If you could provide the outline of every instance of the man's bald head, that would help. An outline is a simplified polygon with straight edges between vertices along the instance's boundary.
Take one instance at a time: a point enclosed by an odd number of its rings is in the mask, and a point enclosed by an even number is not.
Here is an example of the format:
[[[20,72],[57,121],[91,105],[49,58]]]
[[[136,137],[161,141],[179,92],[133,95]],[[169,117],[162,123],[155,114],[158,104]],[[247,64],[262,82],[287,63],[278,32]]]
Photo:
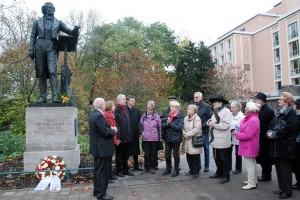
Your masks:
[[[102,98],[97,98],[93,101],[93,105],[94,109],[95,109],[103,110],[103,106],[105,111],[105,100]]]

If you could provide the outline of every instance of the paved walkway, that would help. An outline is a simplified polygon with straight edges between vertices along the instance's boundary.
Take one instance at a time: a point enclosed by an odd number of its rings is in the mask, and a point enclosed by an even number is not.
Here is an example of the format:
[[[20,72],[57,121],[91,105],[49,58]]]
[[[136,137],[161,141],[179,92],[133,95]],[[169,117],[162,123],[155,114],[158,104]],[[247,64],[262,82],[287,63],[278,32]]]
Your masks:
[[[185,176],[183,172],[188,171],[187,163],[184,155],[182,155],[180,165],[182,169],[179,176],[174,178],[161,175],[165,167],[165,162],[159,163],[159,170],[154,174],[143,174],[139,172],[135,172],[135,177],[129,177],[119,178],[114,184],[110,184],[107,193],[112,196],[117,200],[210,200],[208,199],[236,200],[240,199],[247,200],[253,200],[262,199],[267,200],[274,199],[278,199],[278,196],[273,194],[273,190],[277,190],[277,180],[275,170],[273,172],[272,182],[258,183],[257,189],[253,190],[245,191],[240,188],[244,185],[241,183],[247,179],[246,170],[243,168],[243,173],[231,176],[231,182],[224,184],[219,184],[217,179],[208,179],[209,175],[215,172],[214,160],[211,158],[211,162],[210,172],[206,173],[202,170],[198,179],[192,180],[191,176]],[[93,185],[74,185],[70,186],[65,186],[58,192],[49,191],[49,188],[43,191],[35,191],[31,188],[7,191],[0,191],[0,200],[85,200],[95,200],[96,198],[92,196]],[[291,199],[300,199],[300,191],[294,191],[293,195]],[[259,173],[257,174],[261,175],[261,169],[258,165]],[[203,161],[203,154],[202,156],[202,163]]]

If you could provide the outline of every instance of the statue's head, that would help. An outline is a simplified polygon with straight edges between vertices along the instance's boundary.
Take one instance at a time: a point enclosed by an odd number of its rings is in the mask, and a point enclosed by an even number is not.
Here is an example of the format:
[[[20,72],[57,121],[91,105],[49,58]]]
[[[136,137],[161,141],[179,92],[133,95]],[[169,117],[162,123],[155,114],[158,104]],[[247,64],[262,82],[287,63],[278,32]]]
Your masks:
[[[50,2],[46,2],[42,7],[42,13],[45,15],[54,15],[55,9],[54,5],[52,5],[54,4]]]

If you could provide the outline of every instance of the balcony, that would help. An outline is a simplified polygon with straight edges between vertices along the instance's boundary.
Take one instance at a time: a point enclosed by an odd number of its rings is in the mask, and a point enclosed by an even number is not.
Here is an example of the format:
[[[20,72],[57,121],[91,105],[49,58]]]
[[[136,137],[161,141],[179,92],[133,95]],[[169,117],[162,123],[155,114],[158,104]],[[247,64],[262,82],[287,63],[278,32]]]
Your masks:
[[[295,76],[300,75],[300,68],[297,68],[290,71],[290,76]]]
[[[294,50],[290,52],[289,51],[290,57],[291,58],[295,57],[299,55],[299,50]]]

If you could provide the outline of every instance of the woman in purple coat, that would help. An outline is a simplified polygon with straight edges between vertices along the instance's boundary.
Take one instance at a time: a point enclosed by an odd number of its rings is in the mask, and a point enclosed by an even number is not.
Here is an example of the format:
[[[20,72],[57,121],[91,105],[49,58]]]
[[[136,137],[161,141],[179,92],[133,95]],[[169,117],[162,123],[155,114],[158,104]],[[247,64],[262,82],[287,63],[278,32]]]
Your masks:
[[[235,131],[234,133],[236,137],[239,141],[239,145],[238,154],[244,157],[245,166],[246,166],[248,174],[248,180],[244,182],[245,186],[242,187],[242,189],[247,190],[256,188],[257,181],[257,177],[256,158],[258,156],[259,148],[259,142],[260,124],[259,117],[258,119],[259,104],[252,102],[248,102],[245,109],[246,115],[240,124],[240,128],[239,132]]]
[[[160,116],[156,113],[154,111],[155,105],[153,101],[148,101],[147,104],[147,110],[142,116],[140,122],[140,124],[143,130],[142,133],[143,144],[144,154],[144,163],[145,173],[150,173],[154,174],[157,163],[157,149],[158,144],[161,139],[161,121]]]

